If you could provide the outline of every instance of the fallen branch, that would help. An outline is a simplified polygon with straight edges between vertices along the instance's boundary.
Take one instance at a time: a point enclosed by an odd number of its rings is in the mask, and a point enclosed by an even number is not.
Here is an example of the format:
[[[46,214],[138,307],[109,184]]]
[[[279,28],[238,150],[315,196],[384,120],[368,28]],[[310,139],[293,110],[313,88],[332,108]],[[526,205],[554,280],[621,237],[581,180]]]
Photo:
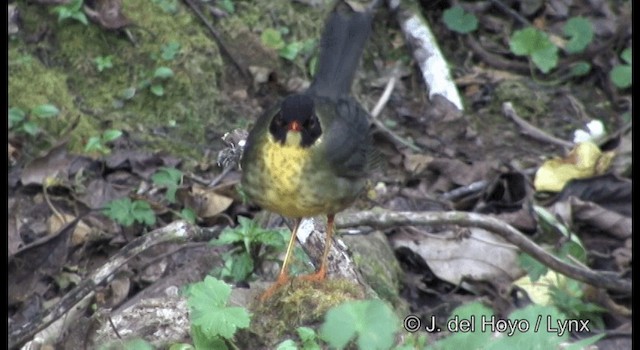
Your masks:
[[[96,287],[108,281],[120,267],[132,258],[149,248],[158,244],[167,242],[192,240],[202,235],[202,230],[183,221],[177,221],[165,227],[155,230],[132,241],[124,247],[106,263],[97,269],[63,297],[57,305],[40,313],[24,324],[14,326],[9,328],[9,348],[12,349],[21,346],[41,331],[56,321],[68,315],[69,311],[83,304],[83,300],[95,292]],[[71,324],[70,320],[66,319],[66,323]]]
[[[536,127],[532,125],[523,119],[519,117],[513,106],[511,102],[505,102],[502,106],[502,110],[505,116],[506,116],[513,120],[521,129],[521,133],[529,136],[537,140],[554,144],[563,147],[571,149],[575,146],[574,143],[563,140],[550,135]]]
[[[469,227],[479,227],[497,234],[533,257],[546,266],[573,279],[601,288],[631,294],[631,281],[619,277],[616,273],[603,271],[596,271],[567,263],[550,254],[513,227],[492,217],[476,213],[460,212],[394,212],[383,210],[365,211],[346,216],[336,216],[336,227],[372,226],[377,227],[392,227],[402,225],[441,225],[445,224]]]

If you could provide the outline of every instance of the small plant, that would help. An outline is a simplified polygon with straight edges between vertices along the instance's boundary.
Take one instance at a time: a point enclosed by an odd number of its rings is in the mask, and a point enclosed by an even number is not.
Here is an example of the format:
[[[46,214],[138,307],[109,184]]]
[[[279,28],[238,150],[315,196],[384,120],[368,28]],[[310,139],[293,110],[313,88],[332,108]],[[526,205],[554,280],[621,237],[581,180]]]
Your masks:
[[[51,104],[43,104],[36,107],[28,114],[22,109],[15,107],[9,108],[8,114],[9,118],[9,130],[15,131],[27,134],[31,136],[36,136],[40,131],[37,120],[48,119],[57,116],[60,112],[58,108]]]
[[[157,5],[165,12],[170,14],[174,14],[177,13],[178,9],[178,1],[176,0],[152,0],[152,4],[153,3]]]
[[[273,28],[267,28],[261,35],[261,42],[266,46],[277,51],[280,57],[284,58],[292,62],[300,53],[308,53],[312,51],[315,45],[315,40],[310,39],[303,42],[297,41],[286,43],[281,35],[288,33],[288,28],[282,28],[278,30]]]
[[[256,261],[261,261],[265,259],[267,255],[271,253],[275,250],[280,252],[285,246],[285,230],[267,230],[263,229],[255,222],[245,217],[240,216],[238,219],[239,225],[234,228],[225,228],[217,239],[213,239],[210,243],[216,245],[235,244],[236,247],[224,254],[223,258],[225,262],[224,266],[219,270],[214,273],[221,278],[228,279],[234,282],[244,281],[248,279],[255,269]]]
[[[167,189],[166,196],[167,200],[171,203],[176,203],[176,192],[180,184],[181,186],[183,173],[179,170],[174,168],[162,167],[156,173],[152,175],[151,179],[155,185],[164,187]]]
[[[71,0],[71,2],[67,4],[55,6],[52,10],[52,12],[58,14],[58,22],[61,22],[67,19],[73,19],[88,26],[88,20],[86,16],[83,11],[83,4],[84,0]]]
[[[399,320],[387,303],[377,299],[372,300],[361,300],[345,302],[329,310],[325,317],[325,321],[319,331],[320,337],[332,347],[342,349],[354,338],[359,349],[388,349],[393,345],[396,332],[400,324]]]
[[[593,28],[591,22],[585,18],[580,16],[570,18],[564,26],[563,29],[565,35],[571,39],[566,45],[564,49],[569,53],[582,53],[593,40]]]
[[[227,306],[231,291],[231,287],[225,283],[210,276],[206,276],[203,282],[196,283],[188,287],[187,294],[187,302],[190,310],[191,330],[191,334],[194,345],[196,349],[227,349],[227,343],[232,341],[234,335],[237,329],[247,328],[250,323],[250,315],[246,309],[241,307],[231,307]]]
[[[142,90],[148,88],[151,93],[159,97],[164,95],[165,91],[164,89],[163,82],[174,76],[174,72],[168,67],[162,66],[163,67],[158,67],[150,78],[145,78],[135,87],[131,87],[127,88],[121,93],[121,97],[125,100],[129,100],[136,96],[137,91]]]
[[[161,56],[162,60],[169,61],[174,60],[179,53],[180,53],[180,49],[181,47],[179,43],[174,41],[166,44],[161,47]]]
[[[529,27],[524,29],[514,32],[509,42],[511,51],[516,55],[521,56],[528,56],[531,60],[543,73],[547,73],[552,69],[556,67],[558,60],[558,47],[552,43],[547,34],[533,27]]]
[[[476,17],[473,13],[466,12],[459,4],[448,9],[443,12],[443,20],[446,26],[451,30],[459,33],[464,34],[472,32],[476,30],[478,26],[478,21]]]
[[[154,225],[156,219],[154,211],[151,208],[148,202],[140,200],[131,201],[131,198],[122,198],[107,203],[103,211],[106,216],[124,226],[131,226],[134,222],[138,222],[150,226]]]
[[[229,14],[233,14],[235,11],[235,6],[233,2],[233,0],[221,0],[223,1],[219,1],[218,4],[220,7],[221,8]]]
[[[103,71],[113,67],[113,62],[112,64],[113,57],[112,55],[109,55],[105,56],[99,56],[94,59],[94,63],[96,64],[96,67],[99,72],[103,72]]]
[[[615,86],[622,89],[630,87],[632,84],[632,69],[631,65],[632,59],[632,52],[631,48],[627,48],[621,53],[620,57],[625,63],[620,65],[615,66],[610,72],[609,76],[611,80]]]
[[[96,152],[101,154],[106,155],[110,153],[110,149],[106,145],[107,143],[115,140],[122,136],[122,131],[114,129],[109,129],[104,131],[100,136],[94,136],[90,137],[85,146],[85,152],[89,153]]]
[[[296,331],[301,344],[301,350],[320,350],[321,348],[318,342],[318,338],[316,333],[314,329],[307,327],[302,326],[297,328]],[[282,342],[277,346],[276,350],[297,350],[298,347],[295,341],[291,339],[289,339]]]

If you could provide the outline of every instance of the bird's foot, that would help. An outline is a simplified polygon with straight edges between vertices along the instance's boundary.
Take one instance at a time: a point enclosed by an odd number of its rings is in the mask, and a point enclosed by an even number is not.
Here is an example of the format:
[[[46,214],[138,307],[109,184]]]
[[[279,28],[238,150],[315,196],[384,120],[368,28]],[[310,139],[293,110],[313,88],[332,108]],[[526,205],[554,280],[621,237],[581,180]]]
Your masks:
[[[326,269],[324,266],[320,266],[322,267],[316,272],[312,274],[304,275],[298,277],[298,279],[306,281],[315,282],[324,281],[326,278]]]
[[[260,301],[264,302],[272,297],[275,292],[286,284],[291,280],[288,274],[286,273],[280,273],[278,276],[277,280],[268,289],[262,293],[260,297]]]

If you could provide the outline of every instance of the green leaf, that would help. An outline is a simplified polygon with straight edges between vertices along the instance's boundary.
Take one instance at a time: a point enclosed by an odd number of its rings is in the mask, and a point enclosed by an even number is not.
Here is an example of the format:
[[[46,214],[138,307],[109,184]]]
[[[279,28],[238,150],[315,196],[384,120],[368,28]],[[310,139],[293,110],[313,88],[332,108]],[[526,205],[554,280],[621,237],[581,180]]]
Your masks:
[[[558,58],[558,48],[555,46],[549,46],[549,47],[542,49],[536,51],[532,53],[531,58],[534,63],[543,73],[547,73],[551,70],[557,66]]]
[[[550,40],[547,34],[533,27],[529,27],[515,32],[512,36],[510,42],[510,49],[515,55],[524,56],[530,56],[533,62],[543,73],[547,73],[557,65],[558,57],[558,49]]]
[[[34,115],[40,118],[50,118],[58,115],[60,112],[58,108],[51,104],[42,104],[33,109],[32,112]]]
[[[191,336],[196,350],[203,349],[228,350],[225,340],[217,336],[210,336],[202,330],[202,327],[191,325]]]
[[[238,328],[247,328],[250,323],[250,316],[245,308],[237,307],[226,307],[231,291],[231,287],[225,283],[208,275],[204,280],[191,286],[188,290],[189,295],[188,302],[191,312],[191,316],[192,324],[199,326],[210,337],[220,336],[227,339],[231,339]]]
[[[161,51],[162,49],[161,58],[166,61],[174,60],[176,56],[180,53],[180,45],[178,42],[172,41],[174,42],[170,42],[167,44],[162,46]]]
[[[632,69],[630,65],[618,65],[611,70],[609,74],[610,78],[613,83],[617,87],[622,89],[630,87],[632,84]]]
[[[277,345],[276,350],[298,350],[298,348],[296,344],[293,340],[289,339],[288,339]]]
[[[26,113],[21,109],[16,107],[11,107],[13,108],[9,108],[8,112],[9,118],[9,128],[11,128],[20,123],[24,121],[26,117]]]
[[[437,343],[436,349],[484,349],[487,342],[491,339],[492,333],[489,331],[481,332],[482,320],[490,319],[493,313],[490,309],[478,302],[474,302],[460,306],[453,310],[452,314],[445,327],[454,334],[443,339]],[[474,325],[475,332],[464,331],[463,327]]]
[[[110,142],[115,140],[122,136],[123,132],[121,130],[113,129],[109,129],[104,131],[102,137],[105,142]]]
[[[630,48],[626,48],[621,54],[620,56],[626,63],[630,65],[632,62],[632,49]]]
[[[280,230],[264,230],[258,234],[256,234],[255,241],[261,243],[265,245],[272,246],[278,248],[283,248],[286,243]]]
[[[169,348],[169,350],[195,350],[194,346],[190,344],[186,343],[173,343]]]
[[[478,21],[476,17],[473,13],[466,12],[461,6],[457,5],[448,9],[443,12],[443,20],[446,26],[451,30],[459,33],[464,34],[472,32],[476,30],[478,26]]]
[[[574,64],[571,68],[570,75],[576,77],[583,76],[589,73],[591,69],[591,65],[587,62],[583,61],[579,61]]]
[[[389,306],[384,302],[380,300],[362,300],[360,301],[350,301],[337,306],[329,310],[325,317],[325,321],[319,330],[320,337],[332,346],[340,349],[345,347],[350,340],[357,336],[356,341],[360,349],[389,349],[393,343],[396,330],[398,329],[399,321]]]
[[[564,34],[571,38],[564,49],[569,53],[576,53],[583,52],[586,47],[593,41],[593,29],[590,21],[583,17],[579,16],[580,17],[573,17],[567,21],[563,28]]]
[[[230,14],[232,14],[235,12],[235,8],[234,4],[232,0],[223,0],[219,2],[218,1],[219,6],[225,11]]]
[[[285,46],[285,42],[283,41],[281,33],[275,29],[271,28],[267,28],[262,32],[261,36],[261,40],[262,44],[271,49],[278,50]]]
[[[304,45],[300,42],[293,42],[280,49],[278,52],[280,56],[290,61],[293,61],[301,50],[303,46]]]
[[[162,85],[158,84],[153,84],[152,86],[151,84],[150,90],[153,94],[159,97],[164,95],[164,89]]]
[[[601,333],[603,334],[593,335],[595,336],[585,338],[578,341],[574,343],[569,344],[569,346],[563,348],[566,350],[575,350],[590,349],[592,345],[596,343],[607,335],[606,333]]]
[[[537,260],[532,257],[527,253],[521,252],[518,257],[519,265],[526,271],[530,278],[531,282],[535,282],[539,280],[543,276],[548,272],[548,268]]]
[[[134,220],[133,216],[131,215],[132,201],[129,197],[125,198],[114,200],[106,204],[103,213],[110,218],[115,221],[124,226],[129,226],[133,224]]]
[[[134,87],[130,87],[125,89],[124,89],[121,94],[122,98],[126,100],[130,100],[131,99],[135,96],[136,92],[136,88]]]
[[[32,136],[36,136],[39,132],[40,130],[39,126],[35,123],[30,121],[26,121],[22,126],[22,130],[26,133]]]
[[[239,242],[243,242],[244,237],[241,233],[234,229],[229,227],[225,227],[218,238],[219,239],[211,239],[210,244],[215,246],[219,246],[227,244]]]
[[[88,140],[84,150],[86,151],[84,152],[98,152],[102,151],[104,147],[102,143],[101,138],[97,136],[93,136],[88,139]]]
[[[156,217],[154,212],[151,208],[149,203],[141,200],[137,200],[132,203],[131,210],[131,214],[133,218],[137,221],[145,224],[148,226],[155,224]]]
[[[180,213],[180,215],[183,219],[192,224],[194,224],[196,223],[197,217],[196,213],[190,208],[184,208]]]
[[[488,346],[482,346],[480,347],[489,350],[512,349],[532,348],[530,344],[535,344],[535,349],[558,349],[568,340],[569,336],[568,332],[561,333],[547,330],[551,329],[553,330],[558,328],[558,321],[562,321],[566,320],[566,316],[559,312],[557,308],[549,306],[530,305],[522,309],[518,309],[511,313],[506,319],[513,323],[511,325],[525,325],[530,328],[526,331],[521,331],[515,328],[505,330],[502,337],[493,338]],[[489,327],[484,330],[490,334],[492,329]],[[500,318],[494,317],[496,323]],[[539,325],[539,329],[535,329],[536,325]]]
[[[122,346],[123,350],[154,350],[154,349],[153,345],[145,340],[140,338],[135,338],[137,339],[126,340]]]
[[[166,67],[162,66],[164,67],[159,67],[155,70],[154,74],[154,78],[162,79],[166,79],[171,78],[174,74],[172,70],[168,67]]]
[[[159,186],[176,186],[180,184],[182,180],[183,173],[179,170],[175,168],[162,167],[155,173],[150,177],[153,183]]]

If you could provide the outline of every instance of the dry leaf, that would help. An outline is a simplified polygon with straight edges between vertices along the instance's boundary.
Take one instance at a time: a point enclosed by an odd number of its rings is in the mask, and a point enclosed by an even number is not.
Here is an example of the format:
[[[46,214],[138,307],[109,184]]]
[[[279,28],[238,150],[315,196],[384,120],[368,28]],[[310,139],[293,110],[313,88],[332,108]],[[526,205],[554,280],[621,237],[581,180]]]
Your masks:
[[[458,239],[453,231],[437,234],[424,234],[419,237],[404,234],[392,238],[393,248],[404,247],[409,248],[423,258],[435,275],[439,278],[455,285],[459,285],[463,278],[467,277],[477,281],[489,281],[497,279],[513,281],[524,273],[518,264],[518,249],[512,246],[501,238],[485,230],[470,227],[468,237]]]

